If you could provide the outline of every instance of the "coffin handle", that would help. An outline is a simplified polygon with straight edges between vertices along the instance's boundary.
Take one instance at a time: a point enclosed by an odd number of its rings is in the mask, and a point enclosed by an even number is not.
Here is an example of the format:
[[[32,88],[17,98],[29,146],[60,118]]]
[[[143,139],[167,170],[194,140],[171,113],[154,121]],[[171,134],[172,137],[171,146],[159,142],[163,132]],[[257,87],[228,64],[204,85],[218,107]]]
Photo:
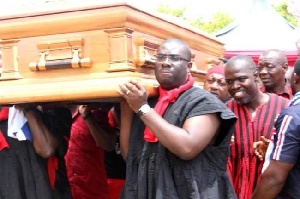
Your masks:
[[[78,49],[73,49],[73,57],[74,58],[70,59],[51,61],[46,61],[47,52],[41,52],[40,59],[40,61],[38,62],[30,62],[29,67],[31,71],[40,71],[52,69],[69,68],[90,68],[91,66],[91,62],[90,58],[79,58],[79,54]]]

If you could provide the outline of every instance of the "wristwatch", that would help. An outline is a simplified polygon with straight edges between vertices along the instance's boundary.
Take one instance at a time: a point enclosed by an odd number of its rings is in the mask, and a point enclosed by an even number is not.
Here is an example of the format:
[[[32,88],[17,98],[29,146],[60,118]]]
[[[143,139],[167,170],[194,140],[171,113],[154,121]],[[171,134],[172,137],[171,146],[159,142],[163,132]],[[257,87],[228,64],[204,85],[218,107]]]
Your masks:
[[[137,114],[139,117],[143,115],[148,113],[149,111],[150,113],[151,107],[147,104],[143,104],[145,105],[142,105],[138,112],[137,113]]]

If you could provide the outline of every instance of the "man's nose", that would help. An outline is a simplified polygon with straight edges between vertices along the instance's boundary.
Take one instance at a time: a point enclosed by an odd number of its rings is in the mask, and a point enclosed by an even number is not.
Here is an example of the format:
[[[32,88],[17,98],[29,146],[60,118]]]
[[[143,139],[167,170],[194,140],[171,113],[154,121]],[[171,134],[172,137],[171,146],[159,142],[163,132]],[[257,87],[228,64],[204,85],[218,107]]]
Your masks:
[[[233,81],[231,88],[234,89],[236,89],[240,87],[240,84],[238,80],[234,80],[236,81]]]
[[[169,67],[171,66],[171,62],[168,56],[167,56],[163,62],[162,61],[162,66]]]
[[[259,71],[260,74],[267,74],[268,72],[268,71],[266,67],[262,67]]]
[[[219,89],[219,86],[217,81],[214,82],[210,85],[211,89],[216,89],[214,90]]]

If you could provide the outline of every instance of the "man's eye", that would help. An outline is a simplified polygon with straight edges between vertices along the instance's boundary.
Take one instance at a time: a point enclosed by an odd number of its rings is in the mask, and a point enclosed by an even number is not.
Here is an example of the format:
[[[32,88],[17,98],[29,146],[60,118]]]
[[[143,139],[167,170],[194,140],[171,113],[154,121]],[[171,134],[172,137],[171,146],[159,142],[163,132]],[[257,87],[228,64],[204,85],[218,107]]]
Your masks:
[[[216,81],[212,79],[207,79],[206,81],[210,84],[214,83]]]
[[[225,80],[227,82],[225,83],[229,85],[233,83],[233,81],[231,80]]]
[[[244,82],[248,79],[244,77],[242,77],[237,79],[239,80],[238,81],[240,82]]]
[[[226,86],[226,82],[218,82],[219,85],[223,87]]]
[[[155,56],[159,59],[163,59],[164,57],[164,55],[160,55],[160,54]]]
[[[169,55],[170,60],[173,61],[179,61],[180,60],[180,56],[174,55]]]

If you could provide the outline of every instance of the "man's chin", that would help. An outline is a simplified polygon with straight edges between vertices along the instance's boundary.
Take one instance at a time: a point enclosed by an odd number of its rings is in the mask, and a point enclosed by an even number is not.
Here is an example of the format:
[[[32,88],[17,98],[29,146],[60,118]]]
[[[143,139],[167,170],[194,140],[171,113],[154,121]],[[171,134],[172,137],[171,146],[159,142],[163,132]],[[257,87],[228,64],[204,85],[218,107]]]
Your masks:
[[[221,97],[216,93],[210,92],[210,93],[218,98]]]
[[[268,81],[266,82],[262,82],[265,88],[267,89],[271,89],[273,87],[273,83]]]
[[[251,101],[243,98],[235,98],[233,99],[239,103],[239,104],[244,105],[250,102]]]

